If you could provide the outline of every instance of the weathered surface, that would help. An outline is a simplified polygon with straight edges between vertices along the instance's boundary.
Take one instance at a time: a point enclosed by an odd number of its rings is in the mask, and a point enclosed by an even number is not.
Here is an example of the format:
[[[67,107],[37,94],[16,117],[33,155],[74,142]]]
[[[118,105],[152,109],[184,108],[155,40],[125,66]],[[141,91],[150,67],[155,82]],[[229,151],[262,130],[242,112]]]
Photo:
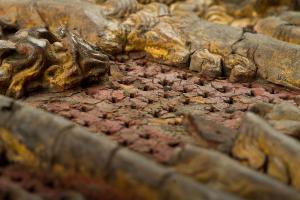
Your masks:
[[[0,183],[0,199],[23,200],[33,200],[37,199],[48,200],[64,199],[79,200],[126,200],[133,199],[133,196],[127,195],[120,192],[102,180],[92,177],[88,177],[81,174],[72,174],[65,176],[61,176],[48,169],[46,174],[44,170],[40,170],[27,167],[23,165],[18,165],[11,163],[8,161],[4,164],[3,162],[6,158],[1,154],[1,161],[2,161],[0,169],[1,174]]]
[[[277,39],[291,43],[298,44],[300,44],[299,38],[300,38],[300,30],[299,26],[300,16],[300,12],[290,11],[289,12],[285,12],[280,15],[275,17],[273,16],[268,17],[260,20],[258,22],[255,26],[255,30],[260,33],[273,37]]]
[[[300,136],[300,110],[294,105],[286,103],[283,103],[275,105],[269,104],[261,103],[255,105],[250,108],[251,111],[258,114],[262,117],[266,119],[272,126],[272,127],[281,132],[285,134],[293,137],[299,140]]]
[[[178,66],[188,66],[191,55],[193,54],[191,69],[195,69],[201,73],[215,78],[221,75],[226,75],[232,81],[247,81],[259,77],[274,83],[286,86],[299,88],[299,46],[284,43],[259,34],[247,33],[241,28],[234,28],[207,22],[202,20],[192,12],[170,8],[166,4],[152,3],[143,5],[134,0],[127,0],[117,1],[111,0],[104,2],[100,1],[95,4],[78,0],[71,4],[66,0],[44,1],[14,1],[0,0],[1,7],[0,16],[3,22],[2,26],[4,38],[11,34],[11,29],[16,30],[35,27],[43,27],[48,28],[50,32],[54,33],[60,28],[78,32],[80,36],[106,53],[115,54],[123,52],[140,51],[145,52],[156,61]],[[54,85],[64,89],[75,85],[83,80],[85,74],[93,74],[88,79],[99,78],[103,73],[103,61],[106,61],[106,57],[91,47],[81,45],[88,53],[81,55],[89,60],[68,63],[69,67],[62,67],[58,65],[50,68],[49,73],[59,73],[62,68],[66,68],[62,74],[57,76],[58,81],[54,80]],[[21,96],[23,91],[12,89],[7,93],[12,96]],[[257,2],[253,1],[250,7],[248,3],[244,3],[245,8],[256,11],[255,6]],[[71,78],[67,76],[76,73],[77,68],[81,68],[81,74]],[[200,1],[197,6],[204,6],[215,5],[216,2],[206,4]],[[204,64],[200,70],[198,63],[202,63],[202,59],[209,60],[208,64]],[[69,53],[64,60],[71,60],[73,54]],[[9,69],[5,64],[2,70],[8,73]],[[80,16],[80,22],[73,18],[74,15]],[[293,3],[289,1],[278,4],[289,5]],[[61,83],[62,77],[66,77],[67,83]],[[265,1],[265,7],[269,6],[271,2]],[[91,64],[98,66],[90,69]],[[195,56],[203,51],[207,53]],[[22,80],[26,80],[26,76],[22,75]],[[195,5],[187,1],[186,4]],[[220,66],[220,59],[224,65]],[[174,1],[164,2],[168,4]],[[75,49],[83,49],[75,46]],[[41,64],[35,63],[41,68]],[[26,70],[31,69],[27,65]],[[3,49],[12,48],[8,46]]]
[[[225,24],[237,27],[246,27],[251,28],[256,24],[258,20],[267,16],[277,15],[288,10],[299,10],[299,0],[244,0],[240,1],[234,0],[226,0],[222,1],[214,0],[207,1],[189,0],[186,1],[177,3],[178,4],[175,8],[183,11],[189,8],[195,8],[189,11],[194,12],[203,18],[214,23]]]
[[[237,162],[232,160],[226,156],[214,151],[187,145],[179,154],[177,158],[173,163],[176,170],[182,173],[193,177],[200,182],[205,183],[214,188],[219,189],[236,194],[246,199],[255,199],[259,200],[264,199],[300,199],[299,193],[288,187],[270,178],[241,165]]]
[[[110,141],[105,137],[93,134],[68,122],[63,119],[28,107],[2,97],[1,102],[1,118],[7,119],[6,123],[1,119],[1,139],[6,150],[7,158],[11,161],[37,167],[50,168],[61,174],[66,174],[73,172],[101,178],[106,180],[122,193],[141,199],[200,199],[235,199],[219,191],[220,189],[248,199],[297,199],[299,195],[296,191],[274,180],[249,169],[221,154],[213,151],[195,147],[184,147],[169,163],[169,167],[164,167],[146,159],[141,156],[121,147]],[[207,140],[214,140],[213,133],[209,136],[210,130],[198,124],[197,126]],[[177,172],[187,175],[191,178],[180,176]],[[194,118],[194,125],[201,118]],[[228,131],[224,130],[224,136],[229,135]],[[287,158],[287,162],[294,162],[291,158]],[[289,145],[281,147],[290,150]],[[18,122],[12,126],[10,122]],[[229,175],[228,170],[233,170]],[[200,183],[190,180],[195,179]],[[211,191],[211,187],[217,190]]]
[[[24,99],[24,101],[34,106],[67,118],[82,126],[88,127],[90,131],[103,133],[123,146],[152,157],[161,162],[168,162],[173,151],[185,143],[189,143],[213,147],[224,150],[228,149],[227,141],[230,141],[229,135],[225,134],[222,138],[217,134],[212,134],[212,129],[206,129],[205,134],[190,132],[189,125],[186,131],[183,120],[187,116],[198,116],[233,129],[237,129],[245,111],[257,102],[274,103],[289,102],[293,105],[298,91],[289,91],[284,88],[271,84],[255,82],[248,84],[234,84],[226,80],[218,80],[210,81],[201,77],[196,73],[182,70],[163,65],[160,65],[140,59],[141,60],[131,60],[124,63],[115,62],[112,66],[108,77],[109,81],[99,85],[58,93],[46,93],[36,94]],[[131,59],[145,55],[132,54]],[[207,127],[206,122],[202,122],[202,126]],[[229,132],[234,136],[234,131],[230,130]],[[193,124],[192,119],[187,125]],[[210,139],[206,142],[201,139]],[[196,123],[201,126],[201,121]]]
[[[229,153],[233,142],[236,135],[236,131],[233,129],[228,128],[218,124],[212,121],[206,120],[200,115],[191,114],[187,116],[186,115],[185,124],[186,128],[187,126],[188,131],[193,137],[196,141],[195,143],[199,146],[201,146],[207,148],[211,148],[225,153]]]
[[[212,54],[206,49],[202,50],[200,50],[195,52],[191,57],[191,62],[189,68],[190,70],[199,72],[199,74],[200,74],[207,77],[214,78],[220,77],[222,74],[222,68],[221,64],[222,60],[222,57],[217,55]]]
[[[76,35],[64,29],[60,30],[61,39],[44,28],[35,28],[37,29],[24,30],[20,31],[13,35],[9,41],[1,40],[1,55],[2,63],[0,69],[0,84],[1,88],[0,92],[13,97],[21,97],[27,92],[41,88],[53,90],[65,90],[78,85],[84,81],[99,81],[104,74],[108,71],[108,57],[80,38]]]
[[[281,181],[294,187],[299,190],[300,186],[299,170],[300,156],[299,158],[300,147],[298,142],[282,134],[275,130],[262,119],[251,113],[247,113],[243,122],[239,130],[239,134],[232,149],[232,153],[234,157],[249,166],[255,169],[263,172]]]
[[[247,110],[257,102],[261,102],[277,104],[281,102],[288,102],[294,105],[297,100],[298,91],[289,91],[276,85],[256,82],[249,84],[243,84],[231,83],[226,80],[216,80],[212,81],[199,77],[197,73],[178,69],[145,61],[144,59],[132,60],[146,55],[135,53],[117,59],[132,59],[123,64],[115,62],[108,77],[110,81],[101,85],[91,86],[77,90],[71,90],[66,92],[37,94],[23,100],[35,106],[65,117],[100,134],[104,134],[122,145],[169,166],[190,177],[209,186],[224,190],[249,199],[262,198],[270,199],[272,195],[276,196],[277,192],[267,188],[276,187],[279,191],[284,188],[285,192],[278,192],[287,197],[298,195],[293,190],[267,176],[246,168],[229,158],[240,121]],[[209,149],[195,153],[191,156],[180,156],[187,143]],[[72,166],[72,160],[67,156],[61,158],[68,166]],[[204,177],[196,178],[195,174],[200,173],[197,169],[203,169]],[[228,164],[228,168],[233,168],[234,170],[225,170],[223,164]],[[243,183],[243,187],[238,188],[239,184],[234,185],[234,180],[239,183]],[[69,152],[69,148],[64,141],[66,147],[64,152]],[[140,172],[136,166],[131,170]],[[66,140],[73,140],[71,134]],[[121,166],[119,160],[114,166]],[[226,125],[226,129],[219,124]],[[85,163],[92,163],[87,159]],[[213,148],[221,153],[216,153]],[[229,176],[229,171],[234,177]],[[233,178],[237,176],[245,178]],[[181,159],[177,160],[179,154]]]
[[[0,0],[0,53],[1,57],[0,74],[0,93],[15,97],[21,97],[31,92],[45,89],[46,93],[39,94],[31,93],[32,97],[23,99],[35,106],[68,118],[98,134],[94,134],[68,121],[1,97],[0,104],[0,138],[2,150],[8,161],[18,163],[39,169],[50,169],[61,175],[77,173],[84,176],[93,176],[131,199],[232,199],[236,198],[255,199],[298,199],[299,195],[294,189],[299,189],[299,146],[295,138],[299,139],[299,110],[291,105],[277,104],[281,102],[288,102],[299,106],[299,91],[286,89],[261,81],[245,84],[235,83],[253,81],[261,78],[273,83],[293,88],[300,88],[298,32],[298,1],[288,0],[277,1],[269,0],[222,1],[186,0],[90,0],[16,1]],[[247,114],[239,130],[240,121],[250,106],[250,111],[261,114],[268,122],[251,114]],[[240,164],[242,163],[265,174],[260,173]],[[104,134],[120,144],[111,142]],[[99,83],[93,86],[86,84],[91,82]],[[192,144],[199,147],[191,147],[186,144]],[[256,102],[265,102],[253,106]],[[130,151],[134,150],[144,155]]]
[[[286,43],[261,35],[244,32],[240,29],[233,28],[222,25],[214,25],[196,18],[192,24],[190,20],[183,24],[187,25],[184,30],[190,33],[192,44],[192,49],[206,48],[212,53],[223,56],[224,62],[224,71],[226,76],[230,77],[231,80],[248,80],[258,76],[274,83],[292,87],[299,87],[297,86],[299,79],[297,70],[298,68],[298,56],[295,57],[290,55],[297,55],[299,52],[299,46],[295,45],[288,45]],[[195,38],[201,38],[201,40],[195,40]]]
[[[223,199],[240,199],[220,191],[212,189],[187,177],[174,172],[172,169],[162,166],[138,154],[126,149],[121,148],[113,142],[109,140],[104,136],[94,135],[64,119],[23,105],[15,102],[5,97],[1,97],[0,106],[1,116],[10,116],[7,122],[0,120],[0,140],[3,145],[7,159],[10,161],[33,167],[45,169],[51,169],[63,175],[67,175],[71,172],[75,172],[104,179],[111,184],[118,190],[128,194],[132,194],[137,199],[194,199],[216,200]],[[10,122],[16,122],[15,126]]]

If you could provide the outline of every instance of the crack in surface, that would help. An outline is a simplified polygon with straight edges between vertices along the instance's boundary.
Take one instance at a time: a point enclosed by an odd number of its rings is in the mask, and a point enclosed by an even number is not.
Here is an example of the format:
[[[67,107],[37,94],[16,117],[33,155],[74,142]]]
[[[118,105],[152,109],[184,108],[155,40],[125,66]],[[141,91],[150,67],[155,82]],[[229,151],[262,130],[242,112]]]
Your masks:
[[[49,162],[50,166],[54,166],[56,157],[56,152],[60,151],[59,150],[59,146],[60,148],[61,144],[63,144],[64,139],[68,134],[72,134],[70,132],[71,129],[75,128],[75,125],[73,124],[71,124],[65,127],[56,134],[58,135],[54,138],[53,143],[50,147],[50,154],[51,154],[49,159],[51,160]]]

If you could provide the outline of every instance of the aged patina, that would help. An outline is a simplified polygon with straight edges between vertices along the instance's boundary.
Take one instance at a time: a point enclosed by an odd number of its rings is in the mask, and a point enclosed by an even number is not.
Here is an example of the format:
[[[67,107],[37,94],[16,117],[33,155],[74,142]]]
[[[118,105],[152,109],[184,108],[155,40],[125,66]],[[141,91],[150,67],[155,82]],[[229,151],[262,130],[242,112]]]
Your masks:
[[[45,182],[43,187],[35,188],[19,177],[2,181],[7,175],[0,176],[0,198],[16,199],[20,198],[51,199],[42,188],[53,188],[63,199],[64,193],[59,192],[57,188],[76,190],[67,197],[71,199],[115,199],[148,199],[209,200],[244,199],[265,200],[300,199],[300,148],[299,144],[300,132],[300,30],[300,2],[295,0],[73,0],[0,0],[0,93],[14,98],[0,97],[0,173],[7,171],[12,166],[24,167],[23,171],[26,175],[29,168],[37,173],[47,170],[61,181],[76,175],[75,184],[70,188],[71,181],[64,186]],[[6,191],[12,191],[18,195],[10,198]]]
[[[162,3],[145,1],[127,0],[118,1],[114,0],[90,2],[77,0],[71,3],[65,0],[39,1],[28,0],[24,1],[13,1],[1,0],[0,14],[2,34],[2,52],[1,80],[2,92],[10,96],[19,97],[26,91],[35,90],[38,84],[47,89],[67,89],[87,80],[97,80],[106,73],[108,57],[104,55],[115,55],[126,52],[139,51],[146,52],[148,56],[158,62],[175,66],[186,67],[197,71],[201,74],[213,77],[227,76],[232,82],[236,82],[262,78],[268,81],[290,87],[299,88],[299,47],[292,44],[287,44],[263,35],[270,35],[288,42],[297,43],[297,24],[298,14],[286,11],[298,8],[295,1],[278,1],[275,7],[271,1],[246,1],[236,9],[231,8],[238,5],[226,1],[222,3],[215,1],[167,1]],[[217,19],[242,20],[244,16],[254,23],[240,24],[238,28],[218,24]],[[270,9],[278,10],[279,15],[270,19]],[[219,17],[220,12],[214,11],[216,6],[222,7],[224,13]],[[57,31],[65,30],[62,39]],[[22,62],[14,57],[25,57]],[[267,20],[272,20],[267,26],[264,25]],[[31,80],[38,80],[35,85]],[[216,61],[206,63],[210,59]],[[263,34],[254,34],[255,31]],[[228,22],[222,24],[233,24]]]

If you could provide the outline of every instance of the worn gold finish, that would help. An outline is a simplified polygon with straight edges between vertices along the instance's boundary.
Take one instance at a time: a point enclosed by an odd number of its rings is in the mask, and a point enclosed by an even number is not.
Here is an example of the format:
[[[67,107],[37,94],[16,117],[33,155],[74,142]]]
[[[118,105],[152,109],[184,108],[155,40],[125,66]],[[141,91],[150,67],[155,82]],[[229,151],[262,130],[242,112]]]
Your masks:
[[[107,70],[107,56],[98,51],[92,46],[77,36],[77,35],[66,30],[61,30],[59,38],[42,27],[37,29],[23,30],[17,33],[8,41],[1,41],[2,57],[2,63],[0,69],[1,79],[0,84],[3,88],[1,92],[9,96],[17,97],[21,97],[25,92],[41,88],[58,90],[62,90],[70,88],[80,84],[84,80],[97,81]]]
[[[1,75],[0,79],[1,91],[11,96],[20,97],[26,92],[39,88],[61,90],[70,88],[88,80],[99,80],[105,73],[107,68],[108,54],[113,56],[122,53],[137,51],[147,52],[148,57],[158,62],[175,66],[188,67],[202,75],[214,78],[221,76],[228,76],[231,82],[248,81],[259,77],[274,83],[295,88],[300,88],[298,57],[300,47],[290,44],[286,44],[279,41],[253,32],[258,32],[275,38],[293,43],[298,43],[298,30],[297,26],[298,14],[288,11],[297,9],[297,2],[292,0],[272,1],[245,0],[240,3],[235,1],[199,0],[173,1],[156,1],[116,0],[98,1],[76,0],[71,3],[67,0],[15,1],[1,0],[0,16],[3,41]],[[271,21],[268,28],[264,25],[266,20]],[[57,30],[65,30],[64,33],[57,34]],[[15,57],[25,57],[22,62]],[[211,61],[201,65],[207,59]],[[274,15],[278,18],[268,18]],[[38,29],[32,27],[43,27]]]
[[[1,128],[0,129],[0,138],[4,147],[6,150],[6,156],[10,158],[10,160],[17,163],[21,163],[27,165],[31,167],[38,167],[39,165],[39,161],[35,154],[28,149],[22,142],[17,140],[8,130]]]

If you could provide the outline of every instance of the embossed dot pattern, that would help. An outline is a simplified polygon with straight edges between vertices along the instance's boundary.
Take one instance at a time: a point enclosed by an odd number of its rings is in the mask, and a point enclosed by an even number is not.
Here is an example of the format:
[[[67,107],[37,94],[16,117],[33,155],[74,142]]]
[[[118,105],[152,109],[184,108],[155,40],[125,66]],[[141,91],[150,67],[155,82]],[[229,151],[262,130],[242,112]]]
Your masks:
[[[38,93],[23,100],[34,106],[62,116],[86,127],[93,132],[105,134],[122,145],[156,159],[161,162],[168,161],[174,149],[185,143],[193,143],[193,136],[189,135],[182,123],[184,116],[189,113],[200,114],[206,118],[231,128],[237,128],[244,114],[252,104],[259,102],[266,102],[276,104],[284,101],[294,104],[294,100],[297,96],[297,91],[290,91],[282,87],[272,84],[258,81],[251,83],[230,83],[227,79],[208,80],[188,70],[175,68],[146,61],[139,53],[117,57],[116,61],[112,62],[109,75],[104,83],[92,86],[86,86],[82,88],[59,93]]]

